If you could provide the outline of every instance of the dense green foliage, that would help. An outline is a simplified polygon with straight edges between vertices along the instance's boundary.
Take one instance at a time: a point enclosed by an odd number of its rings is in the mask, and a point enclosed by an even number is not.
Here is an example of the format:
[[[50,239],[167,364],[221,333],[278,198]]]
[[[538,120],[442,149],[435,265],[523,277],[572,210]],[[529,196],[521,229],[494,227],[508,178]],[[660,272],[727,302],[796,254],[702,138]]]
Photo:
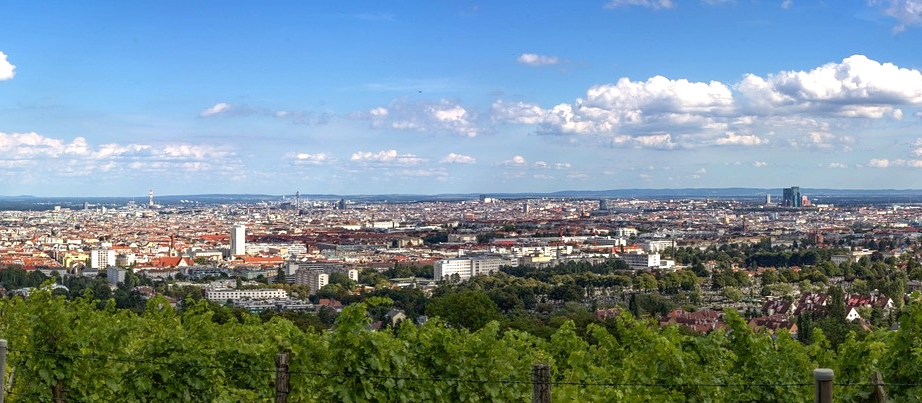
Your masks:
[[[834,351],[822,330],[816,329],[810,346],[799,343],[781,331],[774,337],[754,332],[739,316],[730,311],[725,319],[730,329],[698,337],[674,327],[663,328],[625,313],[608,327],[564,321],[547,339],[517,330],[502,330],[495,320],[472,332],[434,319],[420,328],[406,321],[395,329],[372,331],[365,303],[348,307],[339,315],[331,332],[304,331],[279,315],[264,322],[254,315],[230,316],[217,321],[214,305],[190,300],[182,312],[172,309],[163,297],[152,298],[141,313],[115,308],[114,300],[101,304],[90,296],[70,300],[39,289],[28,298],[0,298],[0,337],[10,341],[9,371],[16,371],[8,402],[53,402],[56,395],[69,402],[271,402],[274,398],[274,358],[279,351],[291,351],[291,402],[335,401],[340,402],[525,402],[531,397],[530,370],[534,362],[551,364],[555,402],[775,402],[810,401],[813,392],[811,370],[821,366],[836,370],[836,402],[860,402],[870,392],[869,377],[876,369],[882,373],[893,402],[910,402],[922,395],[922,366],[916,358],[922,339],[922,302],[913,302],[904,309],[899,332],[874,331],[865,336],[848,335]],[[463,303],[489,305],[491,299],[463,292],[436,298],[454,298]],[[382,297],[377,303],[391,303]]]

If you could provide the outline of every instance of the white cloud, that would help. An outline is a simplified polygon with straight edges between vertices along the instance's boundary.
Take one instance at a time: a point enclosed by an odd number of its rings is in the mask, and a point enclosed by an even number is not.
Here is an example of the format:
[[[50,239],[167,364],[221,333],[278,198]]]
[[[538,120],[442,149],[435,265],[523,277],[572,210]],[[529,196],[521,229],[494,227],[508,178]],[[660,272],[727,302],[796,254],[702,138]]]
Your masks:
[[[221,102],[216,104],[215,105],[200,112],[199,117],[207,117],[214,116],[225,113],[229,110],[231,106],[229,104]]]
[[[12,79],[15,75],[15,66],[8,61],[7,55],[0,51],[0,81],[8,80]]]
[[[401,130],[409,130],[422,132],[435,131],[449,132],[468,137],[475,137],[480,132],[475,123],[476,116],[454,101],[442,99],[436,102],[418,102],[410,103],[403,101],[393,103],[389,108],[377,107],[370,110],[365,117],[370,119],[374,128],[385,128]]]
[[[513,104],[507,104],[501,100],[498,100],[492,104],[492,119],[499,122],[503,121],[522,124],[537,124],[544,123],[548,116],[548,111],[543,110],[540,106],[533,104],[529,104],[521,102],[517,102]]]
[[[788,9],[792,7],[793,5],[793,0],[783,0],[781,4],[781,8],[784,9]]]
[[[219,172],[236,169],[239,164],[234,153],[214,147],[181,143],[159,145],[137,144],[119,144],[113,143],[94,146],[90,144],[82,137],[75,138],[69,142],[59,139],[44,136],[37,133],[16,133],[8,134],[0,132],[0,166],[29,168],[30,172],[76,176],[88,176],[104,172],[109,172],[123,176],[135,176],[172,170],[179,173],[189,173],[205,171]]]
[[[835,63],[829,63],[807,71],[783,71],[762,77],[750,73],[733,85],[716,82],[695,82],[658,76],[642,81],[621,78],[614,83],[595,85],[589,88],[583,97],[547,108],[534,103],[496,100],[491,107],[490,118],[493,123],[534,125],[537,134],[572,136],[567,141],[572,144],[587,141],[591,144],[663,149],[682,149],[710,146],[761,146],[769,143],[803,149],[850,151],[858,142],[854,134],[845,132],[855,126],[851,119],[879,120],[888,119],[900,120],[907,116],[922,117],[922,75],[920,71],[871,60],[861,55],[854,55]],[[871,136],[874,131],[864,130],[862,136]]]
[[[714,119],[728,115],[733,111],[733,97],[729,87],[717,82],[705,83],[682,80],[672,80],[658,76],[645,81],[633,81],[623,78],[614,84],[597,85],[588,89],[585,97],[577,99],[573,104],[560,104],[550,109],[544,109],[532,104],[495,102],[492,109],[493,120],[524,124],[538,124],[540,132],[552,134],[568,134],[635,137],[660,134],[665,131],[706,132],[726,129],[726,123]],[[616,141],[624,144],[624,139]],[[640,138],[641,143],[648,141]]]
[[[706,168],[700,168],[694,172],[697,175],[703,175],[707,173],[707,172]]]
[[[503,165],[510,166],[524,166],[528,164],[527,160],[523,157],[519,155],[515,155],[517,156],[514,156],[509,160],[503,162]]]
[[[631,6],[640,6],[654,9],[673,8],[675,5],[672,0],[611,0],[604,6],[607,8],[613,8]]]
[[[520,63],[531,66],[541,66],[559,64],[559,58],[552,56],[540,55],[532,53],[524,53],[518,57],[517,61]]]
[[[853,145],[857,142],[852,136],[840,136],[824,131],[819,130],[812,131],[799,138],[789,140],[789,144],[795,148],[804,148],[820,150],[828,150],[839,149],[845,151],[851,151]]]
[[[898,166],[914,168],[922,168],[922,160],[900,160],[895,160],[894,164]]]
[[[554,166],[555,169],[562,170],[566,170],[571,168],[571,164],[569,163],[555,163]]]
[[[754,161],[752,164],[753,167],[758,168],[762,168],[770,165],[769,164],[769,163],[762,161]]]
[[[441,163],[448,164],[472,164],[476,163],[476,159],[473,157],[460,154],[450,153],[440,160]]]
[[[387,109],[383,107],[376,107],[378,108],[373,108],[370,112],[371,116],[376,117],[386,117],[389,113]]]
[[[310,153],[299,153],[294,156],[295,164],[302,165],[320,165],[328,163],[335,162],[335,158],[332,157],[324,153],[308,154]]]
[[[869,161],[869,166],[877,168],[899,167],[912,168],[922,168],[922,160],[916,159],[907,160],[903,159],[887,160],[889,159],[873,159]]]
[[[768,141],[754,135],[738,135],[731,132],[726,134],[726,137],[717,139],[715,143],[719,145],[741,145],[750,146],[761,145],[767,143]]]
[[[919,71],[898,67],[890,63],[880,63],[861,55],[853,55],[838,63],[830,63],[809,71],[785,71],[763,78],[749,74],[736,88],[743,94],[752,110],[762,113],[769,113],[775,110],[795,112],[823,112],[845,117],[879,118],[885,116],[896,116],[895,105],[922,104],[922,75]]]
[[[417,165],[425,160],[413,154],[399,154],[396,150],[392,149],[390,150],[384,150],[376,153],[368,152],[354,152],[350,158],[351,161],[361,163],[369,163],[391,165]]]
[[[631,146],[637,148],[668,149],[672,149],[676,147],[676,144],[672,142],[672,136],[669,134],[657,134],[659,135],[635,136],[619,136],[612,139],[612,144],[622,146]]]
[[[841,169],[847,168],[847,165],[843,163],[833,162],[831,163],[829,163],[828,168]]]
[[[908,26],[918,25],[922,25],[922,0],[869,0],[870,5],[881,5],[885,14],[894,18],[898,21],[898,25],[893,28],[894,32],[901,32],[906,30]]]

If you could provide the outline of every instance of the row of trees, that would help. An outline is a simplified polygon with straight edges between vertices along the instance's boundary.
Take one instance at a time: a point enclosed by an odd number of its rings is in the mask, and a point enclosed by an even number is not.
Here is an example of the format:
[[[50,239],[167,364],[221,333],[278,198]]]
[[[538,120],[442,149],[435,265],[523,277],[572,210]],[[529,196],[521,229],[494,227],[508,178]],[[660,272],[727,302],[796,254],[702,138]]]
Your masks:
[[[860,339],[849,333],[835,349],[819,328],[812,335],[812,345],[800,344],[782,331],[774,336],[754,332],[735,312],[725,315],[729,330],[698,336],[623,314],[605,326],[589,324],[581,335],[574,321],[565,321],[547,339],[517,330],[502,331],[497,321],[490,321],[474,332],[433,320],[421,327],[406,322],[391,331],[369,331],[370,312],[388,301],[382,298],[347,307],[338,317],[331,332],[304,331],[280,316],[264,322],[249,314],[217,323],[212,304],[190,301],[183,312],[175,312],[161,296],[151,299],[142,313],[116,309],[112,301],[102,305],[92,297],[69,300],[42,289],[26,299],[0,299],[0,337],[9,340],[8,372],[15,372],[7,402],[104,401],[273,402],[274,355],[282,351],[291,352],[291,401],[396,402],[416,401],[439,402],[525,402],[530,394],[530,366],[537,362],[551,364],[556,401],[618,402],[785,402],[810,400],[813,392],[811,370],[824,366],[836,370],[836,401],[862,402],[873,387],[867,383],[874,370],[882,372],[892,402],[912,402],[922,395],[922,368],[914,357],[922,339],[922,303],[915,299],[900,318],[901,328],[897,332],[876,331]],[[455,298],[481,298],[460,292]]]

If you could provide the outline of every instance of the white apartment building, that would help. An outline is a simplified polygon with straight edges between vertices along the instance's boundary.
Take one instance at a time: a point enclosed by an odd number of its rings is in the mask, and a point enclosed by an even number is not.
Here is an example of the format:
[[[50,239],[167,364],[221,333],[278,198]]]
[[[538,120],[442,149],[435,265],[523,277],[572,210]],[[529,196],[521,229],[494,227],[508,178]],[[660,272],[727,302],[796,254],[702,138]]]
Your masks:
[[[241,225],[233,225],[230,235],[230,255],[246,255],[246,240],[245,236],[246,232],[246,229],[244,225],[240,224]]]
[[[116,255],[114,250],[109,248],[103,248],[101,249],[93,249],[90,253],[90,267],[94,269],[106,269],[107,267],[116,265]]]
[[[650,253],[656,253],[663,252],[667,248],[673,246],[673,240],[648,240],[642,243],[642,248],[645,252]]]
[[[314,295],[323,287],[329,283],[329,275],[320,270],[298,269],[295,274],[294,284],[307,285],[309,290],[309,295]]]
[[[471,266],[470,259],[466,257],[443,259],[434,262],[433,267],[433,278],[437,280],[442,280],[451,277],[456,274],[460,277],[461,280],[465,280],[471,277]]]
[[[512,264],[511,262],[499,256],[481,255],[475,255],[456,258],[438,260],[434,264],[434,279],[441,280],[452,277],[456,273],[462,281],[478,275],[488,275],[499,271],[500,266]]]
[[[221,289],[209,288],[205,290],[205,298],[212,301],[226,301],[228,300],[235,301],[247,299],[252,300],[279,299],[288,299],[288,295],[286,291],[282,289],[251,289],[247,290]]]
[[[660,267],[660,255],[657,253],[649,254],[629,253],[619,255],[619,258],[625,261],[631,269],[638,270],[642,270]]]

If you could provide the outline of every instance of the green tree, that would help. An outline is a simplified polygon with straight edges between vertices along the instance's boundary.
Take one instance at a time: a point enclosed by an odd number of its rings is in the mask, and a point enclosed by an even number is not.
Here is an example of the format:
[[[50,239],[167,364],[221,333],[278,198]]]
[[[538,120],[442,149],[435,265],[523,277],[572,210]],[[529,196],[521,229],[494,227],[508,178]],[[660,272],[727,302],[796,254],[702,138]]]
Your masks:
[[[499,309],[486,293],[479,291],[464,291],[433,298],[426,308],[426,314],[433,317],[439,317],[445,320],[448,324],[474,330],[480,329],[491,321],[500,319]]]

